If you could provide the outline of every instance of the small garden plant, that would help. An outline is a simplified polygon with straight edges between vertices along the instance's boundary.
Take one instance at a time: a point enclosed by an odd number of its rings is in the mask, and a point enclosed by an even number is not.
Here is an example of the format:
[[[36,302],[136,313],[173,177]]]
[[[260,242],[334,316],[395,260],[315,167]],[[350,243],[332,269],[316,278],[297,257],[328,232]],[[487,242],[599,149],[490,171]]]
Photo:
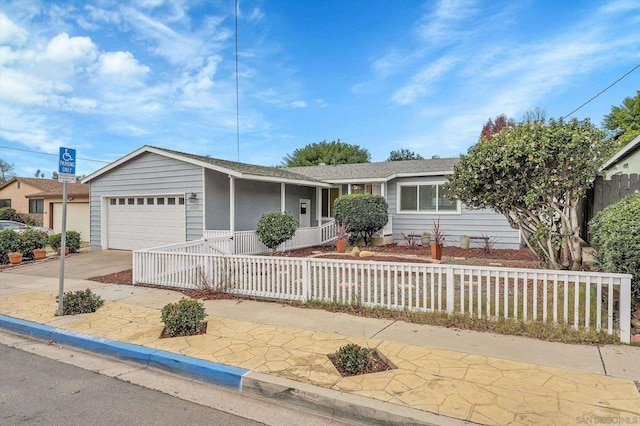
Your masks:
[[[362,347],[356,344],[351,343],[339,348],[335,353],[328,356],[336,368],[342,376],[350,376],[359,375],[376,372],[390,370],[392,367],[382,360],[375,350]]]
[[[8,253],[17,252],[21,252],[22,246],[22,242],[18,233],[11,229],[8,229],[0,231],[0,264],[5,264],[9,263]]]
[[[298,222],[294,215],[288,212],[269,212],[262,215],[257,224],[257,228],[256,232],[261,242],[274,252],[280,244],[292,238],[298,226]]]
[[[104,304],[104,300],[98,295],[94,293],[88,288],[84,291],[68,292],[63,294],[63,315],[71,315],[89,313],[93,313]]]
[[[75,231],[66,231],[66,247],[69,247],[69,252],[74,253],[78,252],[80,250],[81,242],[81,237],[79,232]],[[61,233],[53,234],[54,235],[49,236],[49,244],[52,249],[56,250],[61,247]]]
[[[169,337],[186,336],[205,333],[207,324],[203,321],[206,316],[204,304],[194,299],[181,298],[178,302],[168,304],[163,307],[161,313],[161,319],[165,326],[163,336]]]

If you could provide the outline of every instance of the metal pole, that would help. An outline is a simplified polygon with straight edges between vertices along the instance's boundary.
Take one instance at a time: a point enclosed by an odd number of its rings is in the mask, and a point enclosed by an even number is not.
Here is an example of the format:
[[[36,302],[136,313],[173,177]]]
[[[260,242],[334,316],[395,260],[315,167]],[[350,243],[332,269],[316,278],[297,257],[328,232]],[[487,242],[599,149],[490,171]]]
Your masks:
[[[59,299],[57,315],[62,317],[63,313],[63,306],[64,284],[64,268],[65,260],[66,238],[66,230],[67,208],[67,183],[66,180],[63,184],[63,199],[62,222],[61,236],[60,255],[59,284],[59,290],[58,297]]]

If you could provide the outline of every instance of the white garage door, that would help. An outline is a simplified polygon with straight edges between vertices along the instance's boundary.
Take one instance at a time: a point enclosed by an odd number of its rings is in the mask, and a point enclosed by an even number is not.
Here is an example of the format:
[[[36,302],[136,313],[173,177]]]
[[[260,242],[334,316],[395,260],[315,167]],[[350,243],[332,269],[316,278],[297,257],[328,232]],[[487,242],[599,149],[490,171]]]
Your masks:
[[[76,231],[81,234],[81,241],[89,241],[89,216],[90,218],[88,201],[87,203],[67,203],[67,216],[66,229]],[[53,203],[53,229],[55,233],[60,233],[62,229],[62,213],[63,207],[62,203]]]
[[[161,196],[155,195],[151,196],[121,197],[108,199],[107,225],[108,247],[114,249],[134,250],[154,247],[186,241],[186,228],[184,195],[171,195]]]

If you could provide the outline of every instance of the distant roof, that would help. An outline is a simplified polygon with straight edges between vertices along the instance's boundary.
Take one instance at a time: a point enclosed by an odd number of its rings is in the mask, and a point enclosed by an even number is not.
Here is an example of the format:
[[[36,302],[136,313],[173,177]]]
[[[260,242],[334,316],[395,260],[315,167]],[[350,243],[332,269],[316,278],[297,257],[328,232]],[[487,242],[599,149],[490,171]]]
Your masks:
[[[460,160],[457,158],[435,158],[431,159],[377,162],[378,163],[365,163],[295,167],[287,168],[291,171],[331,183],[352,182],[358,180],[381,180],[388,181],[397,177],[440,175],[452,174],[453,170],[453,166]]]
[[[63,184],[55,179],[19,177],[14,177],[0,187],[0,190],[13,182],[20,182],[35,188],[41,191],[32,194],[28,194],[26,198],[38,198],[62,196],[63,188]],[[68,184],[67,188],[68,196],[78,197],[82,196],[89,197],[89,186],[79,183],[74,184]]]
[[[606,162],[600,169],[602,171],[606,170],[610,167],[616,163],[621,159],[632,153],[636,148],[640,148],[640,135],[638,135],[630,142],[621,149]]]
[[[315,186],[327,186],[327,184],[310,176],[297,173],[289,169],[284,168],[261,166],[219,159],[176,151],[152,146],[144,146],[104,167],[85,178],[82,182],[88,182],[126,162],[144,153],[153,153],[188,162],[203,167],[225,173],[238,178],[247,179]]]

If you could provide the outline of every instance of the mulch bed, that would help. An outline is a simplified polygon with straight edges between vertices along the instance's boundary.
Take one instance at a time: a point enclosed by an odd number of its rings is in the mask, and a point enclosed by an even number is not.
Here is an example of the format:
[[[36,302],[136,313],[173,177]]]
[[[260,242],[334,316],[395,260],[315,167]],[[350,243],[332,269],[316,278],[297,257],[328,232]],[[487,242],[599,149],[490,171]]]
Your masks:
[[[444,246],[442,263],[485,266],[497,265],[520,268],[539,268],[543,267],[528,248],[518,249],[493,249],[487,252],[480,248],[463,249],[452,246]],[[356,258],[362,261],[404,262],[417,263],[427,263],[432,262],[429,248],[420,246],[408,246],[396,244],[369,248],[366,249],[375,253],[373,257]],[[275,254],[280,257],[313,257],[350,260],[354,259],[350,253],[336,254],[334,246],[315,246]],[[103,283],[122,284],[132,284],[132,269],[115,273],[91,278],[91,280]],[[226,293],[209,290],[182,290],[184,294],[190,297],[206,300],[233,299],[234,297]]]
[[[204,322],[200,324],[200,325],[194,332],[175,336],[171,336],[167,331],[166,326],[162,331],[160,337],[162,339],[166,338],[179,337],[190,336],[197,335],[206,334],[207,328],[207,322]]]

